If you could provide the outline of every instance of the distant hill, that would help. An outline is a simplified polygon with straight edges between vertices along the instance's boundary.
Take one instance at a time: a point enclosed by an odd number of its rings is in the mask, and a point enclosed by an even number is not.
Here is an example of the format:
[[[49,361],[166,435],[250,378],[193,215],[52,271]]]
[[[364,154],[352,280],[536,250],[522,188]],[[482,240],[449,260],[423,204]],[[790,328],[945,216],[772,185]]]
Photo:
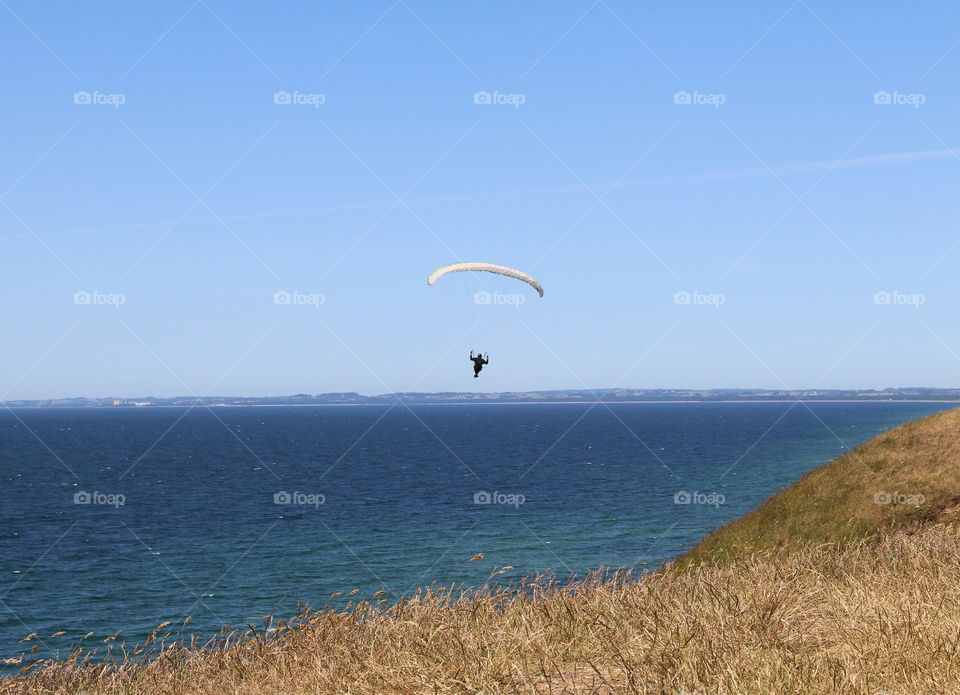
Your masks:
[[[84,397],[32,400],[18,400],[1,402],[6,407],[135,407],[160,406],[285,406],[308,405],[389,405],[401,402],[412,404],[517,403],[665,402],[839,400],[862,401],[960,401],[960,388],[909,387],[900,388],[856,390],[838,389],[788,390],[766,389],[634,389],[620,388],[477,393],[473,392],[417,392],[365,395],[355,392],[339,392],[282,396],[184,396],[165,398],[148,397],[136,398],[88,398]]]

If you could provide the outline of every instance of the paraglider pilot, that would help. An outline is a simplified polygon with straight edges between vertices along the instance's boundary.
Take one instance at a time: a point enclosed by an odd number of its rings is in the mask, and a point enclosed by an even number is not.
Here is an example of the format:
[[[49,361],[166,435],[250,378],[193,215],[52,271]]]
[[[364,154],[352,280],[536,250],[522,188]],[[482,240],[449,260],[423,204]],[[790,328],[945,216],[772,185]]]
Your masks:
[[[474,362],[474,378],[477,378],[484,365],[489,364],[489,353],[485,358],[482,353],[474,356],[473,351],[471,350],[469,359]]]

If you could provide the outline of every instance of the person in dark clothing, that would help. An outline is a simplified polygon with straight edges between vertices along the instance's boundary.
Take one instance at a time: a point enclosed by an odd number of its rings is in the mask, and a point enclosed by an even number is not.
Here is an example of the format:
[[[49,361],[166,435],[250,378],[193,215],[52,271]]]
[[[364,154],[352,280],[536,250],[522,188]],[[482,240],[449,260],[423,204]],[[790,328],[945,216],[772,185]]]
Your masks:
[[[489,363],[489,354],[487,354],[485,358],[482,353],[474,356],[473,351],[471,350],[469,359],[474,363],[474,378],[477,378],[483,366]]]

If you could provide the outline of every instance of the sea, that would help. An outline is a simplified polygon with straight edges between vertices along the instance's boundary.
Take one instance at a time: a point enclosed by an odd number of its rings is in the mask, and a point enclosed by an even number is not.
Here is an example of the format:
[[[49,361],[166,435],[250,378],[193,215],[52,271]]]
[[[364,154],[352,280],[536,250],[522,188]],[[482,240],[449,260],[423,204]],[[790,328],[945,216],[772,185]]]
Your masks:
[[[289,617],[302,606],[319,609],[358,600],[395,600],[427,586],[511,584],[524,577],[548,572],[562,579],[605,567],[652,570],[689,549],[712,530],[744,514],[799,477],[887,429],[957,404],[922,402],[787,402],[438,405],[387,406],[65,408],[0,410],[0,658],[12,658],[36,644],[35,658],[62,656],[87,633],[89,645],[120,633],[119,639],[136,644],[165,620],[182,636],[210,637],[226,626],[264,625],[264,616]]]

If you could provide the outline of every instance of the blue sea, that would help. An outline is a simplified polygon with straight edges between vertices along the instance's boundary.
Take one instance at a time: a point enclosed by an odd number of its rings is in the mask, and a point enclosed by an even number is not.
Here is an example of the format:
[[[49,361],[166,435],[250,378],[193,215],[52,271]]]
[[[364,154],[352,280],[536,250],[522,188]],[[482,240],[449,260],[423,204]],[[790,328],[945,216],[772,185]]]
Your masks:
[[[243,625],[267,614],[290,616],[299,600],[315,608],[345,600],[330,594],[360,590],[350,598],[399,597],[431,583],[480,585],[498,568],[513,567],[493,578],[502,584],[545,571],[574,576],[603,566],[650,569],[690,548],[708,532],[748,511],[805,473],[888,428],[954,406],[946,403],[735,403],[472,405],[214,408],[26,409],[0,412],[0,657],[16,657],[27,633],[39,633],[40,657],[52,656],[92,630],[99,640],[120,630],[129,643],[141,640],[159,623],[192,617],[191,633],[209,637],[225,624]]]

